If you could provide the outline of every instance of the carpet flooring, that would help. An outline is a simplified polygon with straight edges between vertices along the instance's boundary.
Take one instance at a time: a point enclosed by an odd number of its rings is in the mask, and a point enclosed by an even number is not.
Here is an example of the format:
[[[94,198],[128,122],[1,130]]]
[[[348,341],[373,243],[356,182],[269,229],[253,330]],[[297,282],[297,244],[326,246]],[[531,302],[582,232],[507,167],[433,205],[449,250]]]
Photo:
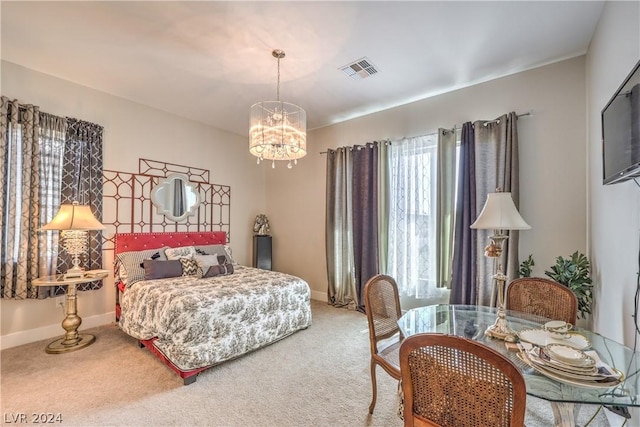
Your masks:
[[[366,317],[360,313],[334,308],[320,302],[312,301],[313,323],[310,327],[274,344],[203,372],[194,384],[184,387],[180,378],[147,351],[138,347],[136,340],[124,334],[113,324],[87,330],[98,338],[96,342],[87,348],[66,354],[50,355],[43,352],[48,340],[3,350],[0,354],[0,406],[5,420],[25,413],[27,421],[33,421],[32,414],[48,413],[61,416],[63,426],[350,426],[370,426],[399,427],[403,424],[397,416],[397,385],[382,369],[378,369],[378,399],[374,414],[368,414],[371,392],[369,369],[369,347]],[[544,427],[554,425],[550,403],[529,397],[526,423],[530,427]],[[594,412],[593,407],[583,407],[578,418],[579,425],[584,425]],[[601,410],[590,425],[596,427],[610,426]]]

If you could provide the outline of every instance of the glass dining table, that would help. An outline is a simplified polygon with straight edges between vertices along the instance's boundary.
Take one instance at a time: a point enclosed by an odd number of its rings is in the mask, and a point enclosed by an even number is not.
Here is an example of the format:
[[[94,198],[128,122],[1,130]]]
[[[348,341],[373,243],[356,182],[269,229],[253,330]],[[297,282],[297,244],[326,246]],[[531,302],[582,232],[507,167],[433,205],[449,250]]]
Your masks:
[[[420,333],[441,333],[459,336],[481,342],[509,358],[521,371],[525,379],[527,394],[550,402],[554,415],[555,425],[564,427],[575,426],[574,412],[580,404],[610,405],[630,407],[640,406],[640,354],[621,344],[600,335],[584,329],[576,328],[577,336],[586,338],[585,351],[595,351],[602,362],[622,373],[624,377],[616,386],[599,388],[583,386],[559,381],[539,373],[518,357],[518,351],[509,350],[504,341],[494,339],[485,335],[485,329],[493,324],[497,316],[497,309],[483,306],[449,305],[442,304],[422,307],[409,310],[399,319],[398,324],[405,337]],[[539,330],[548,319],[519,312],[507,311],[507,319],[510,327],[517,332]]]

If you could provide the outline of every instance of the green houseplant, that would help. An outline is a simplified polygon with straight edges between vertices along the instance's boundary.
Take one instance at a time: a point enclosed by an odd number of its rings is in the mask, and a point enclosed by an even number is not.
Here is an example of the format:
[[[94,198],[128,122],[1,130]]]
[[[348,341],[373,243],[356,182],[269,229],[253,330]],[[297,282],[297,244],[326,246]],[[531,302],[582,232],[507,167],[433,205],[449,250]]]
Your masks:
[[[576,251],[569,258],[565,258],[558,256],[554,265],[544,273],[551,279],[570,288],[577,297],[579,317],[585,319],[586,315],[591,313],[592,298],[593,298],[592,290],[593,286],[590,276],[590,263],[587,257],[583,254]],[[535,264],[531,254],[527,259],[521,262],[519,268],[519,273],[520,277],[531,277],[532,268]]]
[[[521,262],[519,268],[519,277],[531,277],[532,269],[532,268],[535,264],[531,254],[530,254],[527,259]]]
[[[587,314],[591,313],[592,298],[593,296],[592,291],[593,285],[590,276],[590,263],[587,257],[583,254],[576,251],[570,257],[566,259],[561,256],[557,257],[555,265],[552,266],[550,270],[545,271],[545,274],[553,280],[570,288],[576,296],[578,301],[578,310],[580,318],[585,318]]]

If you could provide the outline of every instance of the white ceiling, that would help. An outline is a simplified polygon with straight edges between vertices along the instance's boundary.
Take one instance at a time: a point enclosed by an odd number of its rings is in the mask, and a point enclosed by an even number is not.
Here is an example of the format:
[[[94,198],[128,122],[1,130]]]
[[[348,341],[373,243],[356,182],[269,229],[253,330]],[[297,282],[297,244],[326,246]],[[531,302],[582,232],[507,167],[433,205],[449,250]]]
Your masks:
[[[306,110],[309,130],[586,53],[603,6],[602,1],[464,1],[246,2],[201,1],[197,2],[43,2],[1,1],[1,59],[242,135],[247,135],[249,107],[257,101],[275,99],[277,64],[270,52],[276,47],[285,50],[286,56],[281,62],[281,100],[298,104]],[[365,56],[380,70],[378,74],[363,80],[350,79],[339,68]]]

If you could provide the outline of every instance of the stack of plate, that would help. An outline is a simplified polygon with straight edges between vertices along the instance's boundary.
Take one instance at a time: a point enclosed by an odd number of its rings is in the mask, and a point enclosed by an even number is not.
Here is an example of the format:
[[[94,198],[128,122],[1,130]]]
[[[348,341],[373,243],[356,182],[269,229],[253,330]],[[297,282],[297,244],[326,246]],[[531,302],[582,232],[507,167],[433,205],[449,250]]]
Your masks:
[[[575,385],[598,388],[615,386],[622,381],[622,374],[603,365],[597,366],[596,360],[581,350],[561,344],[550,344],[544,347],[534,347],[526,353],[526,357],[534,369],[543,374],[559,381]]]

